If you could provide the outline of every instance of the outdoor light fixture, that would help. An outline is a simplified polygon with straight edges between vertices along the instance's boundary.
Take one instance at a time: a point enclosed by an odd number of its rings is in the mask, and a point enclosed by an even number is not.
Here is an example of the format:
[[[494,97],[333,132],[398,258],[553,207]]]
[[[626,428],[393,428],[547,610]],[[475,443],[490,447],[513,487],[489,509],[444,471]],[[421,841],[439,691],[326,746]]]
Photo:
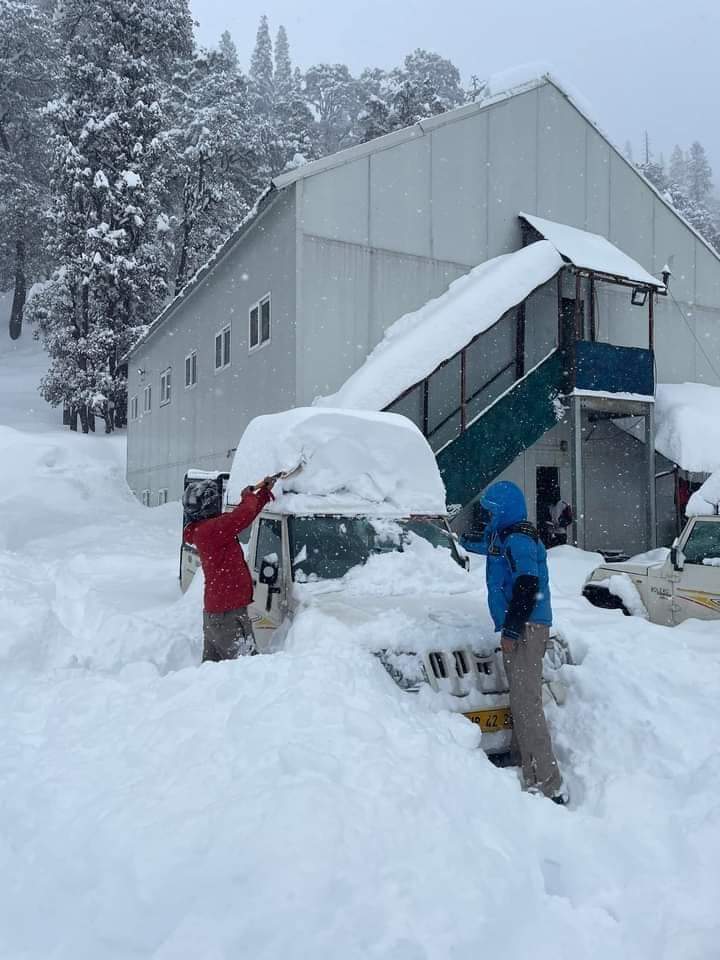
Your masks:
[[[644,306],[647,301],[648,292],[647,288],[634,287],[632,291],[631,301],[633,305],[640,306]]]
[[[672,275],[669,266],[666,264],[661,271],[662,275],[663,284],[667,289],[670,276]]]

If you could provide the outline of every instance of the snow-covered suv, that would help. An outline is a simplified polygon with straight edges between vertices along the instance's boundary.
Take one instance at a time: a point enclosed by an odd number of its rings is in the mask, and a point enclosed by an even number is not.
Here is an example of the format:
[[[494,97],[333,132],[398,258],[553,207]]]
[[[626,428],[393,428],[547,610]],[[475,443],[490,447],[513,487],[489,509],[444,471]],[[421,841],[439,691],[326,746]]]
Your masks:
[[[400,415],[311,409],[258,418],[249,425],[241,441],[226,488],[228,508],[238,500],[243,488],[253,479],[282,470],[301,459],[305,466],[275,488],[276,497],[254,521],[245,553],[255,586],[250,613],[260,653],[272,653],[283,648],[291,623],[305,611],[315,611],[337,623],[339,633],[347,633],[379,661],[399,688],[423,697],[432,709],[444,709],[463,714],[481,729],[483,748],[489,753],[505,753],[510,747],[512,727],[507,680],[494,629],[479,589],[481,583],[448,527],[443,486],[432,451],[416,427]],[[563,644],[555,637],[548,646],[545,697],[561,698],[563,688],[557,672],[569,658]],[[185,544],[181,564],[181,581],[186,588],[199,562],[193,548]],[[282,457],[272,457],[272,442],[282,449]],[[213,474],[214,482],[223,483],[227,475]]]
[[[658,550],[623,563],[607,563],[595,568],[586,583],[582,594],[596,606],[620,609],[629,614],[637,612],[635,605],[640,598],[650,620],[658,624],[675,625],[689,618],[720,619],[720,516],[704,516],[690,519],[670,550]]]

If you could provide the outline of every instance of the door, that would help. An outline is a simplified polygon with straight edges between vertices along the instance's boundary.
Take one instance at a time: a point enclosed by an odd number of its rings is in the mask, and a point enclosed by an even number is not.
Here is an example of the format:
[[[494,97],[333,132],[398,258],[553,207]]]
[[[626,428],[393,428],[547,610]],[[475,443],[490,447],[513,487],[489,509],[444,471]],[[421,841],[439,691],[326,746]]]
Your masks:
[[[554,546],[561,542],[567,542],[567,536],[559,540],[551,515],[551,509],[561,500],[560,492],[559,469],[554,466],[537,466],[536,471],[536,525],[539,535],[546,547]]]
[[[698,518],[693,522],[685,539],[681,544],[681,550],[684,555],[684,565],[675,584],[673,603],[673,619],[676,624],[690,617],[702,619],[720,619],[720,520]]]
[[[287,608],[284,592],[287,581],[284,558],[283,539],[284,524],[280,518],[262,517],[257,521],[257,531],[251,543],[252,557],[252,574],[254,586],[254,597],[250,612],[258,646],[261,652],[267,652],[271,649],[275,631],[284,621]]]

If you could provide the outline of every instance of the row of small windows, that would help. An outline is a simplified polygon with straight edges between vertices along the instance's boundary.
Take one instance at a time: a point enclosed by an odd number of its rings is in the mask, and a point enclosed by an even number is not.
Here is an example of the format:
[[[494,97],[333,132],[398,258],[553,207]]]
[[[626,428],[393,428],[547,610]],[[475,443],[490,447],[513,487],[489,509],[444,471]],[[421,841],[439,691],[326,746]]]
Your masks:
[[[253,352],[271,341],[271,299],[269,293],[249,309],[249,352]],[[214,368],[216,372],[229,367],[231,362],[231,326],[228,324],[214,336]],[[198,383],[197,351],[193,350],[185,357],[184,366],[185,389],[190,389]],[[172,370],[169,366],[160,374],[160,407],[169,404],[172,398]],[[152,412],[152,385],[145,385],[142,394],[142,415]],[[130,420],[137,420],[139,416],[139,398],[136,394],[130,400]]]
[[[168,502],[168,488],[162,488],[157,491],[156,505],[162,505]],[[141,491],[141,501],[144,506],[152,506],[152,492],[148,489]]]

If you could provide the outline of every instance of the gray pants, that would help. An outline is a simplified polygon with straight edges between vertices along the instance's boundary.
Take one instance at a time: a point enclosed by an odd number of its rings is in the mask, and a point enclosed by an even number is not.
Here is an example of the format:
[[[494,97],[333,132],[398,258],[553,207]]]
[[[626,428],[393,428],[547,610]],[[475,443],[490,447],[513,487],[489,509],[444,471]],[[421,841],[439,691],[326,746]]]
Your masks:
[[[246,607],[220,613],[203,613],[204,638],[203,661],[219,661],[236,659],[241,656],[258,654],[253,628]]]
[[[549,628],[543,625],[527,623],[511,654],[504,654],[504,663],[510,690],[510,704],[513,720],[513,737],[521,759],[523,776],[526,788],[536,788],[549,797],[557,793],[561,787],[562,779],[554,754],[542,704],[542,662],[549,635]]]

